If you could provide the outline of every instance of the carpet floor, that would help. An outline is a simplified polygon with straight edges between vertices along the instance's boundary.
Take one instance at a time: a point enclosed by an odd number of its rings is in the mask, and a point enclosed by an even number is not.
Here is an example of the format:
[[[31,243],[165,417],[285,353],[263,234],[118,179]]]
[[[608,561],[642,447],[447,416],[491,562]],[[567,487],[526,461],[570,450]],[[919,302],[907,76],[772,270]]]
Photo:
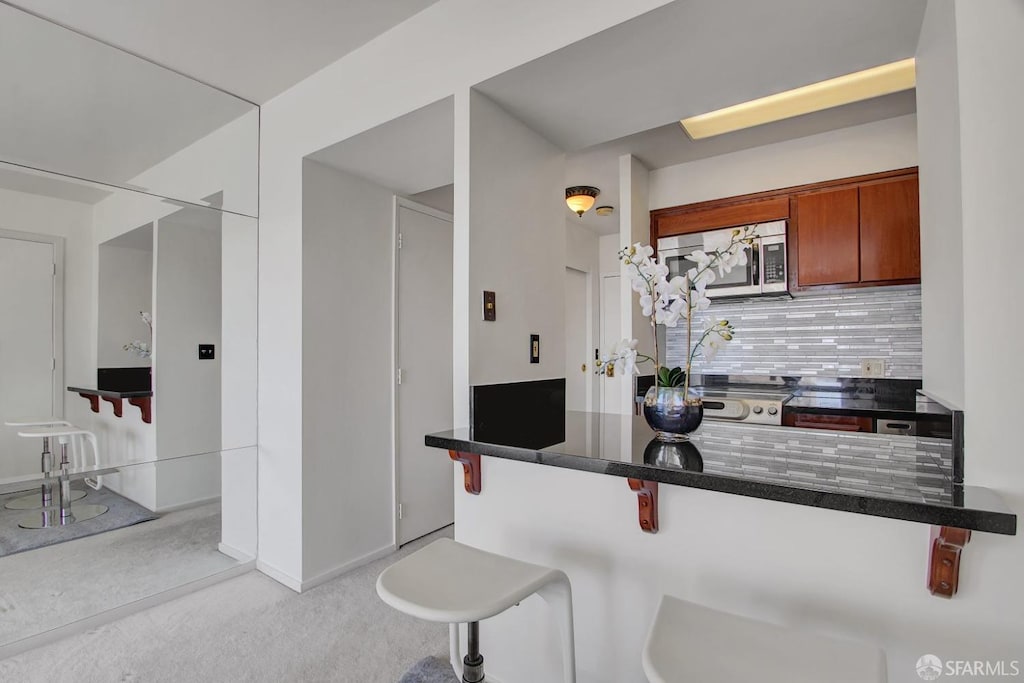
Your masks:
[[[215,574],[238,565],[237,561],[220,553],[217,549],[220,538],[220,504],[213,503],[165,514],[153,521],[0,558],[0,646],[56,628]],[[0,675],[0,681],[19,681]]]
[[[236,682],[367,683],[394,683],[427,654],[447,658],[448,625],[420,621],[390,608],[376,597],[376,576],[397,559],[442,536],[452,537],[452,526],[403,547],[399,552],[360,568],[299,595],[255,571],[61,641],[0,661],[0,681],[27,683],[231,683]]]
[[[78,505],[90,504],[107,506],[108,511],[97,517],[68,525],[39,529],[24,529],[17,526],[23,518],[42,517],[39,510],[9,510],[3,507],[9,501],[23,496],[33,491],[13,493],[0,496],[0,557],[69,541],[156,519],[158,515],[128,499],[108,489],[95,490],[87,489],[87,495],[72,505],[72,510]]]

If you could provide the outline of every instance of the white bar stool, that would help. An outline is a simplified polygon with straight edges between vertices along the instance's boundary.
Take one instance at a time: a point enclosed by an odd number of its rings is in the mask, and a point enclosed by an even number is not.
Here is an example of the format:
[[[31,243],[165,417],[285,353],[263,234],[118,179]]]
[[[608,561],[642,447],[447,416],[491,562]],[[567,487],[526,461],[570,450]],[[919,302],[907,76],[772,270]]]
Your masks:
[[[734,683],[738,681],[768,683],[884,683],[887,679],[885,654],[879,648],[863,643],[840,640],[726,613],[668,596],[663,596],[643,651],[643,668],[648,680],[654,683]]]
[[[56,439],[62,450],[58,467],[58,507],[46,506],[34,514],[19,519],[18,526],[27,529],[39,529],[67,525],[97,517],[107,512],[108,508],[102,505],[84,504],[72,505],[72,493],[68,468],[70,464],[68,446],[73,438],[79,437],[89,442],[97,454],[95,437],[91,432],[71,425],[26,428],[18,432],[19,436],[26,438]],[[52,477],[54,469],[52,461],[45,475]]]
[[[575,683],[575,666],[571,587],[567,576],[561,571],[486,552],[448,539],[441,539],[391,565],[377,579],[377,592],[383,601],[397,610],[421,619],[450,624],[451,654],[454,669],[464,683],[484,682],[483,659],[479,651],[479,621],[499,614],[535,593],[545,599],[555,612],[562,638],[564,679],[568,683]],[[459,623],[468,623],[468,652],[463,660],[460,656]]]
[[[26,510],[39,509],[52,506],[52,482],[44,481],[40,486],[40,494],[33,494],[19,497],[7,502],[4,507],[11,510]],[[4,422],[5,426],[12,427],[34,427],[55,426],[72,427],[72,423],[52,416],[47,417],[10,419]],[[41,470],[45,476],[47,472],[53,469],[53,457],[50,451],[50,437],[43,437],[41,460]],[[88,493],[78,490],[71,490],[71,500],[76,501],[85,497]]]

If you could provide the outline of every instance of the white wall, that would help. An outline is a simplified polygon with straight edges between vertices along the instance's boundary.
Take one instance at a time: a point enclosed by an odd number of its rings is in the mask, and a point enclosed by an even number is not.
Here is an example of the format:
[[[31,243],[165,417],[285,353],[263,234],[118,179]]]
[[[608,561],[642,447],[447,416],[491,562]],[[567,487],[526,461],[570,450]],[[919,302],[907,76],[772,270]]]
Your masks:
[[[468,217],[469,225],[469,381],[473,385],[565,377],[564,269],[566,244],[564,210],[564,153],[481,94],[472,92],[470,104],[470,189]],[[484,290],[495,291],[498,304],[497,321],[483,322],[477,305]],[[532,364],[529,357],[531,333],[540,335],[540,363]]]
[[[95,382],[95,366],[92,359],[96,342],[90,321],[95,289],[93,278],[91,207],[86,204],[26,193],[0,189],[0,229],[65,237],[64,310],[64,356],[65,385],[88,386]],[[64,394],[65,416],[72,421],[82,421],[89,414],[88,403],[76,395]]]
[[[215,498],[220,496],[221,400],[221,317],[221,215],[217,212],[205,212],[196,222],[178,222],[173,215],[158,222],[156,231],[155,268],[154,344],[153,409],[157,417],[157,458],[163,460],[198,454],[213,454],[160,464],[156,468],[156,503],[159,510]],[[215,359],[198,359],[198,344],[215,344]]]
[[[304,467],[301,496],[291,502],[303,510],[301,584],[304,588],[367,557],[393,549],[394,539],[391,418],[393,404],[392,303],[393,281],[392,259],[393,192],[367,181],[309,160],[303,163],[302,447],[311,465]]]
[[[630,155],[624,155],[619,158],[620,216],[619,241],[623,247],[637,243],[648,244],[650,240],[650,221],[649,210],[651,178],[648,169],[636,158]],[[620,262],[620,304],[621,338],[637,340],[639,353],[655,357],[655,337],[648,318],[643,315],[638,303],[638,294],[632,290],[630,273]],[[621,393],[621,413],[632,413],[635,404],[634,397],[634,380],[630,378],[619,383],[618,389]],[[639,366],[640,373],[653,374],[653,365],[648,363]],[[659,350],[660,361],[664,363],[664,352]]]
[[[140,312],[153,312],[153,250],[107,245],[100,245],[98,249],[98,325],[97,366],[105,368],[149,367],[152,360],[124,350],[123,346],[133,340],[151,343],[150,330],[140,316]],[[140,229],[152,233],[152,226]]]
[[[265,104],[261,111],[260,236],[260,495],[260,560],[294,579],[302,574],[302,512],[294,502],[302,497],[303,469],[318,467],[326,454],[304,456],[302,448],[302,406],[294,398],[302,394],[302,159],[308,154],[455,93],[456,99],[455,278],[461,278],[469,247],[469,192],[468,88],[475,83],[664,4],[666,0],[640,0],[626,4],[613,0],[570,0],[559,7],[559,15],[575,17],[573,22],[552,21],[551,4],[542,0],[507,3],[481,3],[470,0],[441,0]],[[466,284],[456,284],[455,368],[455,387],[468,385],[468,351],[457,346],[469,333],[457,327],[468,316]],[[456,422],[468,415],[465,394],[456,393]],[[487,35],[487,51],[480,50],[480,35]],[[346,392],[346,399],[357,400],[357,392]]]
[[[593,374],[594,365],[593,348],[600,347],[600,286],[601,282],[600,243],[600,237],[572,219],[566,219],[566,266],[586,273],[588,278],[589,306],[585,314],[592,347],[586,357],[580,360],[586,362],[590,388],[590,404],[593,410],[599,410],[600,402],[600,386],[598,382],[601,378]],[[571,365],[567,356],[566,373],[575,372],[575,365]]]
[[[920,36],[917,51],[918,144],[920,160],[919,183],[921,210],[921,238],[923,346],[923,384],[925,389],[949,403],[962,407],[964,402],[964,339],[963,238],[960,145],[960,119],[956,25],[953,2],[929,2]]]
[[[650,175],[650,209],[655,209],[826,180],[913,166],[918,163],[915,115],[907,115],[695,161],[652,171]]]

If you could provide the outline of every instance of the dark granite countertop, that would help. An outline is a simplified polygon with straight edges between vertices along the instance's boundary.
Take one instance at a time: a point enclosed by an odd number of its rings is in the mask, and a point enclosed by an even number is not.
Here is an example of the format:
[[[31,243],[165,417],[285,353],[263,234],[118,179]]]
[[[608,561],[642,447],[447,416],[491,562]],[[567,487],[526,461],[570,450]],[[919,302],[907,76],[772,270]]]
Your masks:
[[[642,417],[566,411],[560,442],[540,444],[525,425],[516,436],[487,437],[465,428],[427,435],[424,442],[429,446],[544,465],[660,482],[790,503],[930,524],[1012,535],[1016,533],[1016,517],[995,493],[989,489],[953,483],[953,447],[948,440],[922,437],[793,429],[706,420],[686,444],[674,445],[653,441],[653,432]]]
[[[70,392],[82,394],[99,396],[104,398],[119,399],[137,398],[152,397],[154,393],[150,390],[138,391],[125,391],[103,390],[91,388],[74,387],[70,386],[66,388]]]

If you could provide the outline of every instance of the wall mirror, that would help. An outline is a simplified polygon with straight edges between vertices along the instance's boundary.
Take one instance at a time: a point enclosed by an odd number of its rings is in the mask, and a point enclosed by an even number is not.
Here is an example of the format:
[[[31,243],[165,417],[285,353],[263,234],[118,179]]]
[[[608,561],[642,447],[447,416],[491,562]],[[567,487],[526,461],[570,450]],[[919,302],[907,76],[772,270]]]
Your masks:
[[[258,137],[259,113],[255,105],[6,5],[0,7],[0,83],[0,160],[218,208],[252,216],[257,214]],[[224,191],[219,194],[207,189],[212,185]]]
[[[256,191],[258,112],[254,106],[122,52],[0,4],[0,55],[10,67],[0,74],[0,89],[18,95],[0,101],[0,574],[3,578],[0,658],[93,622],[103,614],[251,568],[256,554],[256,388],[257,248]]]

